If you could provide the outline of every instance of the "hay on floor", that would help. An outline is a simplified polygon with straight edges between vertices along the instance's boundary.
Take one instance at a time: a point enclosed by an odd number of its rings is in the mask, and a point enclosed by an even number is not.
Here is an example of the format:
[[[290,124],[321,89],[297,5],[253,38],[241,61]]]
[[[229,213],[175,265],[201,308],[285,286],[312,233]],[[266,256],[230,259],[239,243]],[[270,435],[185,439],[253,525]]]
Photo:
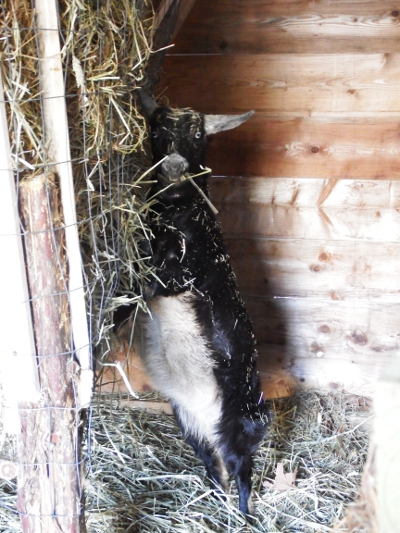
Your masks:
[[[311,392],[301,392],[290,398],[273,402],[271,406],[276,412],[274,424],[256,456],[253,482],[254,490],[255,516],[251,524],[247,524],[237,510],[238,500],[234,483],[226,501],[211,494],[201,461],[194,456],[192,449],[183,442],[173,417],[126,407],[126,400],[120,402],[110,396],[96,398],[90,419],[89,436],[87,443],[88,469],[85,485],[86,495],[86,518],[89,533],[141,532],[146,533],[162,532],[231,533],[240,531],[293,533],[330,532],[332,527],[343,519],[347,505],[356,500],[368,449],[369,432],[365,430],[365,415],[368,411],[363,399],[343,394],[323,395]],[[0,530],[5,533],[21,532],[15,509],[15,482],[2,480],[0,488]],[[275,481],[276,467],[281,462],[285,473],[297,471],[294,487],[284,490],[274,490],[270,486]],[[15,451],[11,442],[2,437],[1,459],[15,459]],[[368,528],[353,529],[353,533],[369,533]],[[354,426],[354,415],[361,415],[360,421]],[[336,531],[347,531],[344,527]]]

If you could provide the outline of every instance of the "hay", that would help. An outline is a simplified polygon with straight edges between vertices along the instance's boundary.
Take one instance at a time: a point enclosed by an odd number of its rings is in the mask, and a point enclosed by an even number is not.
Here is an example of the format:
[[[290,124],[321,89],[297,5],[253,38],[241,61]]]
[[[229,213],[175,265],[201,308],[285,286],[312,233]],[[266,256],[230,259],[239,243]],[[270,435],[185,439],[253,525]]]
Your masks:
[[[276,415],[271,432],[264,441],[256,457],[253,484],[254,488],[255,518],[248,526],[236,509],[238,500],[234,484],[227,501],[211,496],[201,461],[194,457],[192,450],[181,440],[179,431],[171,416],[121,407],[116,399],[109,397],[98,397],[93,407],[86,451],[89,457],[86,484],[86,516],[89,533],[141,532],[146,533],[162,532],[231,533],[241,531],[294,533],[329,532],[334,524],[342,521],[347,505],[356,499],[367,454],[369,436],[362,426],[354,427],[351,421],[355,413],[365,414],[365,406],[361,399],[340,394],[330,395],[302,392],[291,398],[273,402]],[[0,530],[5,533],[18,533],[20,528],[15,512],[15,484],[3,481],[0,487]],[[272,490],[267,484],[273,483],[278,462],[283,464],[286,473],[298,469],[294,488],[283,491]],[[1,457],[15,459],[13,447],[2,442]],[[366,533],[367,529],[354,529],[352,533]]]
[[[137,244],[149,234],[145,220],[152,203],[146,203],[145,193],[149,178],[149,158],[146,146],[147,133],[145,121],[136,106],[137,88],[143,85],[144,69],[151,54],[153,13],[151,0],[114,0],[90,2],[75,0],[59,0],[61,45],[66,91],[66,98],[79,234],[86,278],[87,311],[92,345],[102,345],[99,351],[105,360],[108,350],[114,310],[123,303],[138,303],[143,309],[142,288],[145,281],[152,276],[152,266],[141,255]],[[17,181],[41,173],[53,163],[48,160],[46,143],[43,137],[41,84],[37,36],[40,29],[36,29],[34,14],[30,0],[1,0],[2,15],[0,44],[1,64],[14,169]]]
[[[237,497],[234,488],[226,501],[211,496],[205,479],[203,466],[179,437],[179,432],[172,417],[119,407],[116,399],[99,399],[90,412],[85,453],[87,458],[86,511],[89,532],[228,532],[244,531],[323,532],[342,519],[346,505],[355,500],[368,445],[368,434],[349,425],[350,414],[361,408],[343,395],[329,396],[304,393],[275,403],[277,415],[273,428],[257,454],[254,481],[255,518],[251,526],[246,524],[236,509]],[[82,3],[78,0],[61,0],[60,12],[73,170],[76,189],[78,222],[86,273],[88,311],[93,344],[108,344],[113,310],[126,300],[144,306],[141,296],[143,281],[152,275],[150,266],[140,254],[137,243],[148,231],[145,221],[150,204],[145,203],[143,191],[150,176],[142,169],[150,167],[145,148],[147,134],[145,124],[136,107],[134,87],[142,85],[146,62],[150,55],[152,14],[149,0],[113,0]],[[2,17],[0,47],[2,72],[6,95],[13,164],[17,180],[42,172],[49,163],[43,143],[41,95],[35,23],[30,0],[1,0]],[[4,533],[20,533],[21,527],[16,510],[15,481],[0,480],[0,530]],[[282,463],[286,472],[298,471],[294,489],[283,491],[272,490],[266,483],[273,484],[277,463]],[[15,441],[0,433],[0,460],[16,460]],[[116,293],[118,289],[126,295],[125,299]]]

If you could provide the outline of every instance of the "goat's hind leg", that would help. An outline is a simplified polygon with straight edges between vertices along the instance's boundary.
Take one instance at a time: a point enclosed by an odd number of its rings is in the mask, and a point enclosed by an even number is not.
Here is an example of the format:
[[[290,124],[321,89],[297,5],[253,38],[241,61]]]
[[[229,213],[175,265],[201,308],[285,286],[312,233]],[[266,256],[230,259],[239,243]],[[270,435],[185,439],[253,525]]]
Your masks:
[[[209,444],[201,443],[197,439],[192,436],[186,436],[185,441],[192,447],[196,454],[204,463],[208,477],[210,481],[211,489],[223,497],[225,497],[225,493],[228,488],[228,478],[225,466],[221,458]]]
[[[228,485],[228,477],[226,468],[219,454],[207,441],[201,440],[188,431],[183,421],[174,405],[173,406],[174,414],[178,424],[184,436],[185,441],[191,446],[196,454],[203,462],[205,466],[207,474],[211,484],[211,488],[218,494],[222,495],[227,491]]]
[[[239,497],[239,510],[246,515],[252,514],[253,509],[251,500],[252,486],[252,473],[253,463],[251,454],[240,456],[230,452],[230,457],[226,462],[229,473],[234,477]]]

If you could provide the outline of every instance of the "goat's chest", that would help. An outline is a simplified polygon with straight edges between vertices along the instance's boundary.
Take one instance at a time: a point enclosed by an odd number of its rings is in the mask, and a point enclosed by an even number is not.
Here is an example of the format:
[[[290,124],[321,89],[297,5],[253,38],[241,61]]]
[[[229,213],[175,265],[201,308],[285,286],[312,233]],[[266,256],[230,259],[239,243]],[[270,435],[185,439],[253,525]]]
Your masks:
[[[221,399],[214,373],[215,362],[212,357],[212,351],[206,339],[194,307],[196,297],[190,292],[185,292],[178,295],[152,298],[148,303],[150,315],[143,317],[142,331],[141,354],[147,370],[157,389],[172,400],[184,425],[193,432],[212,441],[221,411]]]

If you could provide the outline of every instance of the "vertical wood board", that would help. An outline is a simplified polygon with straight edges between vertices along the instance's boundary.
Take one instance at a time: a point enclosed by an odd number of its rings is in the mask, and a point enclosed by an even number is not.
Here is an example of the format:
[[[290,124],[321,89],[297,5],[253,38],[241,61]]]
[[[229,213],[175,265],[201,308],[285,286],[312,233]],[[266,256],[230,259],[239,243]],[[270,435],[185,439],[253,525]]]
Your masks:
[[[22,245],[15,184],[12,168],[11,153],[6,115],[2,80],[0,71],[0,226],[0,243],[2,251],[2,260],[0,264],[0,335],[1,341],[0,370],[3,394],[5,398],[3,417],[6,431],[13,433],[19,433],[20,425],[17,407],[19,401],[30,402],[36,401],[40,390],[36,362],[36,353],[23,250]]]
[[[378,507],[378,519],[381,533],[397,533],[399,529],[399,520],[398,497],[400,490],[400,426],[399,422],[400,406],[400,354],[392,362],[386,369],[378,383],[376,392],[374,396],[374,408],[375,414],[373,439],[376,447],[375,456],[375,463],[377,483]]]
[[[38,28],[45,28],[38,33],[41,67],[41,82],[45,128],[45,137],[49,144],[48,153],[60,179],[60,186],[66,234],[66,243],[69,278],[69,303],[71,310],[71,319],[75,350],[82,369],[82,374],[80,398],[84,407],[90,403],[92,385],[90,347],[85,302],[83,275],[83,268],[78,235],[75,200],[69,140],[65,93],[58,28],[58,12],[55,0],[36,0],[36,22]]]
[[[65,245],[65,232],[57,185],[53,175],[40,175],[23,181],[20,185],[20,197],[21,213],[27,232],[25,236],[25,248],[34,321],[35,337],[38,352],[41,399],[34,404],[23,404],[21,414],[23,430],[18,440],[18,508],[24,533],[77,533],[85,531],[85,527],[82,503],[82,478],[80,441],[78,429],[80,425],[79,398],[75,381],[76,364],[73,355],[68,296],[68,278]]]

